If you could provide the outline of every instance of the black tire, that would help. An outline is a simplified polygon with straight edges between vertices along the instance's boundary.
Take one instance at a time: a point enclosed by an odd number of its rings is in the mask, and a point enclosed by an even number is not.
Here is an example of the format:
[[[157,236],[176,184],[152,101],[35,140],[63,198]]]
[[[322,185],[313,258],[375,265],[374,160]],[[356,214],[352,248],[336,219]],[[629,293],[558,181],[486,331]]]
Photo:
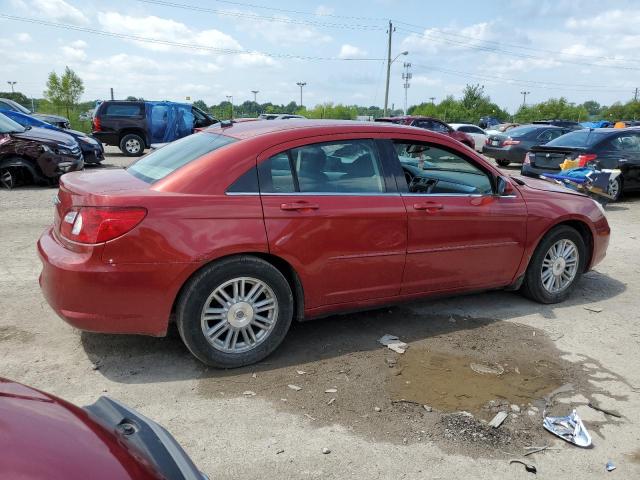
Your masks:
[[[119,147],[122,152],[125,156],[134,157],[140,156],[144,154],[145,145],[145,141],[140,135],[134,134],[128,134],[123,136],[120,142]]]
[[[182,340],[193,355],[207,365],[219,368],[234,368],[256,363],[269,355],[281,344],[291,325],[294,309],[294,300],[290,285],[280,271],[264,260],[251,256],[239,256],[213,263],[205,267],[187,282],[180,296],[177,306],[176,323]],[[218,350],[205,337],[201,323],[201,315],[206,302],[214,290],[228,281],[240,277],[252,277],[265,283],[272,289],[277,302],[278,312],[273,326],[262,341],[250,350],[238,353],[229,353]]]
[[[617,185],[617,193],[608,201],[612,202],[616,202],[619,201],[622,196],[623,187],[623,183],[620,175],[614,181]],[[610,186],[609,188],[607,193],[611,192],[610,191]]]
[[[554,228],[545,235],[534,252],[527,269],[521,291],[523,295],[537,302],[545,304],[550,304],[562,302],[569,296],[582,275],[585,269],[588,251],[583,238],[574,228],[562,225]],[[542,278],[542,264],[547,253],[554,244],[563,239],[571,240],[577,248],[579,257],[578,262],[577,272],[571,283],[561,291],[554,293],[549,292],[543,285]]]
[[[509,160],[499,159],[501,160],[496,160],[497,164],[502,167],[506,167],[511,163]]]

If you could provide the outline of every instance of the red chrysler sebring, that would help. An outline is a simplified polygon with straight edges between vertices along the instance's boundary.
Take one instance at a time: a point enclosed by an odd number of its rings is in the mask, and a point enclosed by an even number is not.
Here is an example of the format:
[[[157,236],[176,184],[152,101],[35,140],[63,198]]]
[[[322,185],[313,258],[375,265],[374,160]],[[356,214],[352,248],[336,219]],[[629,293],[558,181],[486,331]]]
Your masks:
[[[37,246],[44,266],[39,282],[50,305],[65,320],[77,328],[95,332],[165,335],[170,319],[174,317],[183,340],[191,352],[204,363],[219,367],[236,367],[262,360],[282,342],[292,321],[356,309],[363,309],[421,297],[500,288],[517,290],[542,303],[560,302],[568,296],[581,275],[604,258],[611,230],[600,206],[590,198],[541,180],[506,177],[479,155],[447,136],[417,128],[389,124],[299,120],[226,124],[178,140],[138,160],[127,169],[63,175],[55,202],[55,223],[43,233]]]

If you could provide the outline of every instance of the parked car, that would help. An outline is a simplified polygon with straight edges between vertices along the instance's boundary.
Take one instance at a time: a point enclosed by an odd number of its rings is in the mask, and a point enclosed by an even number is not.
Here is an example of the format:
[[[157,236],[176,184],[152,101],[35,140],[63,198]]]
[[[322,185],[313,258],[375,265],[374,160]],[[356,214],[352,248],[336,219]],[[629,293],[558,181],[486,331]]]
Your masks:
[[[32,112],[28,109],[20,104],[10,99],[0,98],[0,109],[5,110],[10,110],[33,116],[38,119],[63,129],[67,129],[70,128],[70,121],[65,117],[49,114],[43,114]]]
[[[259,361],[278,348],[293,321],[391,304],[420,297],[502,288],[520,291],[538,302],[553,303],[566,299],[582,274],[603,259],[609,241],[609,227],[601,206],[586,196],[542,180],[508,177],[484,158],[446,135],[391,124],[301,120],[292,122],[248,122],[200,132],[154,151],[124,170],[117,169],[63,176],[57,196],[54,225],[43,233],[37,245],[43,265],[40,282],[46,300],[58,315],[77,328],[98,332],[165,336],[170,318],[175,318],[182,340],[200,361],[216,367],[238,367]]]
[[[31,480],[40,479],[59,480],[82,479],[105,480],[207,480],[206,476],[200,472],[171,434],[161,426],[120,402],[104,396],[91,405],[81,408],[50,394],[0,377],[0,417],[2,421],[2,434],[0,438],[0,447],[2,451],[2,478]]]
[[[464,144],[473,149],[475,148],[475,141],[471,136],[463,132],[454,130],[453,128],[446,123],[434,118],[418,116],[401,116],[397,117],[387,117],[377,118],[374,122],[381,122],[392,123],[402,125],[408,125],[444,134]]]
[[[172,141],[193,133],[194,129],[206,127],[219,122],[215,118],[192,105],[169,102],[129,101],[103,101],[96,109],[92,123],[92,135],[106,145],[118,146],[125,156],[142,156],[145,149],[150,147],[152,143],[164,143]]]
[[[474,140],[474,149],[481,153],[488,137],[485,131],[479,127],[471,124],[461,124],[454,123],[450,124],[450,127],[459,132],[463,132],[469,136]]]
[[[545,173],[559,173],[560,165],[566,160],[578,160],[580,166],[592,166],[598,169],[620,169],[622,174],[609,183],[608,194],[618,201],[624,191],[640,190],[640,129],[636,128],[619,129],[609,128],[573,131],[555,139],[543,146],[533,147],[527,156],[522,168],[522,174],[527,176],[536,177]]]
[[[21,183],[31,182],[50,184],[55,183],[62,174],[82,169],[84,161],[80,147],[76,141],[69,135],[46,129],[35,127],[24,127],[0,113],[0,186],[10,189]]]
[[[516,127],[520,126],[522,124],[516,123],[502,123],[504,124],[500,124],[492,126],[492,127],[485,130],[486,134],[489,135],[500,134],[505,132]]]
[[[488,137],[483,151],[484,155],[494,158],[500,166],[505,167],[512,163],[523,164],[526,153],[534,146],[544,144],[572,130],[567,128],[543,124],[529,124],[511,129],[502,134],[493,134]]]
[[[303,119],[307,118],[301,115],[289,114],[260,114],[258,118],[258,119],[265,120],[276,120],[297,119]]]
[[[478,126],[483,129],[488,129],[494,127],[503,123],[501,120],[496,117],[492,116],[483,116],[480,120]]]
[[[575,130],[579,130],[585,128],[579,123],[575,121],[564,120],[554,119],[550,119],[552,120],[547,120],[533,121],[532,124],[547,125],[552,125],[570,129]]]
[[[82,132],[69,129],[62,129],[29,115],[19,112],[4,110],[0,109],[0,112],[12,120],[18,123],[24,127],[36,127],[48,129],[60,132],[68,135],[74,138],[78,143],[82,151],[85,164],[98,164],[104,160],[104,150],[102,144],[98,141]]]

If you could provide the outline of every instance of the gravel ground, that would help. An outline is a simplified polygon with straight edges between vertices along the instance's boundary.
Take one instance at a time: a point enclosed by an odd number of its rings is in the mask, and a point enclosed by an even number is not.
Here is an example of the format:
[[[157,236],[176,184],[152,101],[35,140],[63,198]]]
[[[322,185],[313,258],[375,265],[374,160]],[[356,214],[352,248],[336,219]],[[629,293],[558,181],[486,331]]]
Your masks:
[[[508,465],[511,458],[522,458],[527,446],[550,446],[549,450],[523,458],[537,466],[539,478],[600,478],[605,475],[640,478],[640,322],[638,293],[639,281],[640,196],[631,196],[607,209],[613,235],[607,259],[586,276],[571,299],[557,306],[537,305],[513,293],[493,292],[441,300],[416,302],[388,309],[341,316],[295,325],[281,348],[264,362],[252,367],[229,371],[208,370],[191,357],[173,329],[166,338],[98,335],[78,332],[56,317],[41,296],[37,282],[40,266],[34,247],[38,236],[52,220],[52,188],[26,187],[0,192],[0,211],[4,226],[0,232],[0,375],[49,391],[82,406],[105,394],[129,404],[167,427],[210,478],[337,478],[527,478],[523,465]],[[560,416],[577,407],[594,439],[594,448],[583,450],[555,439],[540,427],[544,409]],[[395,353],[376,342],[386,332],[410,344],[405,355]],[[118,168],[131,162],[109,148],[104,168]],[[499,410],[511,412],[499,430],[486,425]],[[586,406],[590,402],[623,414],[620,420]],[[608,475],[604,466],[611,459],[618,468]]]

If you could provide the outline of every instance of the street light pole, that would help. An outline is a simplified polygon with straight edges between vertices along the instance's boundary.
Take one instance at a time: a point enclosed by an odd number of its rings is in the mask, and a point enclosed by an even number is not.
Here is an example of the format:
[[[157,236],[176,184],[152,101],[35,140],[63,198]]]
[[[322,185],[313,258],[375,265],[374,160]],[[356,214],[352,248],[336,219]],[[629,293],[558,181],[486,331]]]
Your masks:
[[[14,85],[18,82],[16,81],[7,81],[7,82],[11,87],[11,92],[14,93]]]
[[[303,87],[307,85],[307,83],[305,82],[298,82],[296,83],[300,88],[300,106],[302,109],[303,105]]]
[[[532,92],[528,91],[522,91],[520,92],[523,96],[523,106],[526,106],[526,96]]]
[[[231,109],[231,115],[230,119],[233,120],[234,113],[233,106],[233,96],[229,95],[225,96],[230,103]]]
[[[257,90],[252,90],[251,92],[253,93],[254,97],[254,103],[257,103],[257,94],[260,92]]]

